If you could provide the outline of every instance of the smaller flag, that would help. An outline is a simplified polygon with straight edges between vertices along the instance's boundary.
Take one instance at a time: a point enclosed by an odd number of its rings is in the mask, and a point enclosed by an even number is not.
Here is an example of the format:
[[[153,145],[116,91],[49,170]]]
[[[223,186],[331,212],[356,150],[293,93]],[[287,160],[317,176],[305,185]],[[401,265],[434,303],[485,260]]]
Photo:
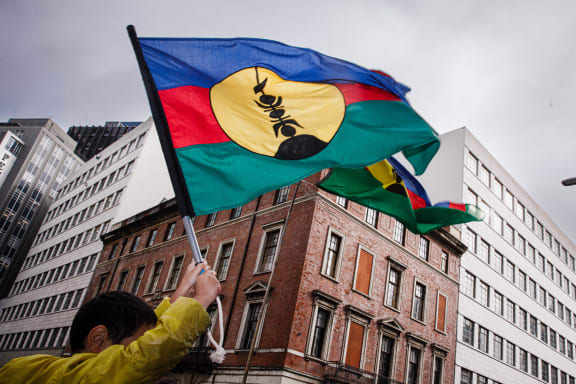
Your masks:
[[[327,177],[317,184],[322,189],[381,212],[398,219],[411,231],[418,234],[424,234],[436,229],[450,225],[483,220],[484,214],[476,205],[447,202],[443,202],[432,205],[425,189],[411,173],[391,156],[387,159],[367,167],[358,169],[340,168],[333,168]]]

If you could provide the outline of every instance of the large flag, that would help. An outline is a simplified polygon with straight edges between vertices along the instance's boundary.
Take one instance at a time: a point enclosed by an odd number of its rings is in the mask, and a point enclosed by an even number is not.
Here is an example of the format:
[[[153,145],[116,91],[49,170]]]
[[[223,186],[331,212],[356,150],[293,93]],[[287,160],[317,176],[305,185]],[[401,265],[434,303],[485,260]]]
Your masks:
[[[419,175],[423,171],[440,146],[437,136],[431,128],[408,104],[404,96],[408,88],[394,81],[390,76],[306,49],[293,47],[277,42],[258,39],[205,39],[137,38],[133,28],[128,27],[139,63],[178,199],[183,195],[189,199],[185,207],[179,206],[186,214],[198,215],[239,206],[264,193],[295,182],[325,168],[338,167],[358,168],[377,162],[401,150]]]
[[[397,219],[413,232],[419,234],[424,234],[440,227],[474,221],[481,221],[485,215],[476,205],[443,202],[432,205],[425,189],[411,173],[392,157],[362,169],[335,168],[317,185],[321,188],[336,195],[345,197],[351,200],[384,213]]]

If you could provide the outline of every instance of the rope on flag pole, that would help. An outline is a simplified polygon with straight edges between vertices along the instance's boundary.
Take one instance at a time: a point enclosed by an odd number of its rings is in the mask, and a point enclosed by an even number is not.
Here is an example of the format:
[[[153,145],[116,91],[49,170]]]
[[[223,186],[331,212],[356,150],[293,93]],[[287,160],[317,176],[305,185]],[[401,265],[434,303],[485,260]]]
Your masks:
[[[210,353],[210,359],[213,363],[220,364],[224,361],[225,355],[226,353],[223,347],[223,337],[224,333],[222,304],[220,299],[217,295],[216,302],[218,310],[218,318],[220,338],[219,342],[216,342],[210,330],[206,330],[207,337],[215,349],[215,350]],[[202,257],[197,239],[190,216],[183,216],[183,222],[191,248],[194,261],[197,264],[201,263],[204,261]]]

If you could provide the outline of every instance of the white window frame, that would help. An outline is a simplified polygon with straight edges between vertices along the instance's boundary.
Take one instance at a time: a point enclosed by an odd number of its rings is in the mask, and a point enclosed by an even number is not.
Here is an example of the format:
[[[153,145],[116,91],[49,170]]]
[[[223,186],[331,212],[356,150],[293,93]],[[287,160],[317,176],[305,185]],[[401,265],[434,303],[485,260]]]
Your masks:
[[[410,318],[413,320],[425,325],[426,323],[428,312],[427,308],[428,296],[429,292],[428,291],[429,285],[415,277],[413,286],[412,299],[410,309]],[[413,317],[413,312],[415,296],[416,286],[418,284],[423,285],[425,289],[424,296],[422,312],[422,320]]]
[[[255,266],[253,274],[259,274],[270,273],[273,268],[277,258],[279,250],[281,246],[284,228],[284,221],[282,221],[265,225],[263,228],[262,234],[259,247],[258,255]],[[270,270],[260,270],[260,265],[262,261],[263,253],[268,233],[273,231],[279,229],[278,241],[272,261],[272,265]]]
[[[361,356],[359,366],[357,369],[362,370],[364,369],[364,365],[366,361],[366,352],[367,336],[369,332],[369,326],[370,320],[363,317],[357,315],[354,310],[349,310],[346,317],[346,321],[344,337],[344,342],[342,348],[341,363],[345,365],[348,346],[349,337],[350,325],[353,322],[360,325],[364,328],[362,344],[361,352]]]
[[[332,301],[332,299],[325,298],[323,294],[320,293],[315,295],[311,320],[308,335],[306,347],[306,357],[314,360],[327,361],[329,356],[332,337],[332,333],[334,324],[334,317],[339,301]],[[321,308],[329,312],[330,314],[326,328],[326,332],[320,357],[313,356],[311,354],[313,346],[314,336],[318,315],[318,309]]]
[[[404,273],[407,268],[406,266],[402,264],[390,257],[388,257],[388,262],[386,278],[386,282],[384,296],[383,305],[387,308],[389,308],[394,311],[399,312],[402,304],[402,291],[403,287]],[[400,275],[399,279],[398,290],[398,299],[397,308],[386,304],[386,299],[388,295],[389,284],[388,284],[390,276],[390,270],[392,267],[397,270],[398,270]]]
[[[332,227],[329,226],[325,242],[324,253],[320,273],[323,276],[331,280],[336,282],[340,282],[340,277],[341,267],[346,239],[343,233],[338,231]],[[333,277],[324,272],[327,264],[329,251],[329,247],[330,241],[332,234],[338,235],[341,239],[339,252],[335,267],[335,276]]]
[[[254,336],[255,340],[254,345],[254,349],[257,350],[259,346],[260,340],[261,335],[265,321],[266,315],[267,305],[265,305],[263,300],[263,296],[259,296],[256,298],[247,298],[245,302],[242,318],[237,339],[235,349],[241,350],[242,341],[245,335],[247,318],[249,311],[249,307],[254,304],[262,304],[260,316],[263,318],[260,322],[260,326],[256,330]]]
[[[185,255],[184,253],[180,253],[173,256],[170,265],[169,269],[169,273],[164,284],[163,290],[166,291],[170,291],[175,290],[178,285],[179,276],[181,275],[182,271],[185,267]],[[178,257],[182,257],[182,265],[180,269],[177,273],[177,276],[175,276],[175,282],[174,287],[169,287],[168,285],[172,277],[172,271],[175,262]],[[162,272],[161,270],[160,274],[160,276]]]
[[[435,314],[435,330],[440,333],[442,334],[446,334],[448,328],[447,323],[448,317],[447,319],[448,311],[447,312],[448,305],[448,301],[449,295],[439,290],[437,292],[437,296]],[[445,297],[444,319],[444,324],[445,330],[440,330],[438,327],[438,323],[439,297],[440,295],[444,297]]]
[[[157,264],[161,263],[160,272],[159,271],[158,281],[159,283],[164,266],[164,261],[165,260],[161,259],[159,260],[155,260],[152,265],[152,268],[148,277],[148,281],[146,285],[146,290],[145,288],[144,294],[153,294],[158,287],[158,282],[152,291],[152,284],[154,273],[155,268]]]
[[[225,272],[224,273],[222,278],[219,278],[219,281],[225,281],[227,277],[228,272],[230,268],[230,263],[234,254],[234,253],[236,238],[232,238],[230,239],[224,240],[220,242],[216,259],[215,258],[213,270],[217,273],[222,256],[222,253],[224,245],[232,244],[232,248],[228,265]]]
[[[373,279],[374,275],[374,271],[376,259],[376,254],[364,246],[359,244],[356,257],[355,263],[355,267],[354,276],[352,284],[352,290],[357,293],[365,297],[372,298]],[[370,281],[368,294],[355,289],[356,284],[357,280],[358,269],[358,265],[360,254],[363,249],[364,251],[372,256],[372,265],[370,273]]]

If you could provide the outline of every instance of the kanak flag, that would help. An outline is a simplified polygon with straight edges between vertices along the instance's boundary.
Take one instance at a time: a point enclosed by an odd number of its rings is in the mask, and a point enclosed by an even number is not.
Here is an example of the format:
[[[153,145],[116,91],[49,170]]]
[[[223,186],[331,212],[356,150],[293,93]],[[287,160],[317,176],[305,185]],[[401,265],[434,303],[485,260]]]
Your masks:
[[[173,182],[180,185],[180,194],[188,199],[186,211],[193,215],[205,214],[241,205],[264,193],[298,181],[325,168],[338,167],[355,168],[373,164],[401,150],[419,175],[439,148],[439,141],[433,129],[410,107],[405,98],[408,89],[387,75],[307,49],[294,47],[273,41],[258,39],[135,38],[135,32],[132,37]]]

